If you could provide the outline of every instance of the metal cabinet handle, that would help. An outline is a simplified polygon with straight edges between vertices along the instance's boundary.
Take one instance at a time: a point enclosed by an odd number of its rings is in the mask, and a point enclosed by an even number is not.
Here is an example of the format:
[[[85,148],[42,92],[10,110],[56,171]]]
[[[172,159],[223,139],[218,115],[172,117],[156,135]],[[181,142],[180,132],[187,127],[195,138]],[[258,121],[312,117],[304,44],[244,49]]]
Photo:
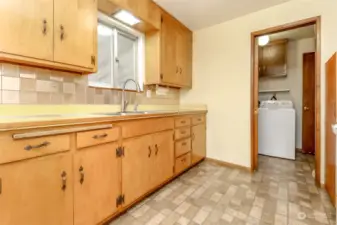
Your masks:
[[[91,138],[95,139],[99,139],[104,138],[108,136],[109,135],[105,133],[100,135],[95,135]]]
[[[183,121],[180,122],[183,124],[185,124],[187,122],[183,120]]]
[[[155,148],[156,148],[155,155],[157,155],[159,150],[159,148],[157,144],[156,143]]]
[[[184,146],[188,143],[184,142],[183,141],[182,146]]]
[[[183,134],[186,134],[186,131],[182,131],[179,133]]]
[[[66,190],[67,184],[67,174],[64,170],[61,174],[62,184],[61,188],[64,192]]]
[[[149,152],[148,155],[149,159],[151,156],[152,150],[150,145],[148,148]]]
[[[61,31],[60,35],[60,39],[61,41],[64,40],[65,32],[64,26],[62,25],[60,25],[60,31]]]
[[[84,180],[84,175],[85,177],[84,170],[83,166],[82,165],[79,169],[80,177],[80,184],[83,184]]]
[[[43,27],[42,32],[45,36],[47,33],[47,20],[45,19],[43,19]]]
[[[42,143],[37,145],[28,145],[25,147],[23,148],[28,151],[29,151],[33,149],[45,147],[51,144],[50,142],[46,141]]]

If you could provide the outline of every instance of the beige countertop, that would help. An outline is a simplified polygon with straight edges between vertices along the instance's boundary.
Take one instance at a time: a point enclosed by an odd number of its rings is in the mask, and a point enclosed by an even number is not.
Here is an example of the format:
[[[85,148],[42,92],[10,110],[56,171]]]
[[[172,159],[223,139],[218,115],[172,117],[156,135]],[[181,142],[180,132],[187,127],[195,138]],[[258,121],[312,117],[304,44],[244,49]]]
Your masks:
[[[141,119],[161,117],[174,116],[188,114],[207,113],[207,110],[203,109],[182,109],[178,110],[150,110],[145,113],[124,115],[111,115],[117,112],[84,113],[57,114],[44,114],[16,116],[4,115],[0,116],[0,131],[14,130],[18,130],[32,128],[56,126],[63,126],[72,125],[87,124],[108,122]]]

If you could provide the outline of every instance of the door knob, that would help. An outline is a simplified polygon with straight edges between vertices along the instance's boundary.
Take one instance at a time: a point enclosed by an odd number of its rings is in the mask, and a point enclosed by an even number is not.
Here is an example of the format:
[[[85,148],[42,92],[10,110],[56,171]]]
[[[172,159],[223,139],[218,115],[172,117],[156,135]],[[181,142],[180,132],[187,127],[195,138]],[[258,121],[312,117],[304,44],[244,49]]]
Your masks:
[[[310,108],[306,106],[304,106],[304,111],[309,111]]]
[[[257,110],[259,109],[255,109],[254,112],[255,115],[257,115],[259,111]]]

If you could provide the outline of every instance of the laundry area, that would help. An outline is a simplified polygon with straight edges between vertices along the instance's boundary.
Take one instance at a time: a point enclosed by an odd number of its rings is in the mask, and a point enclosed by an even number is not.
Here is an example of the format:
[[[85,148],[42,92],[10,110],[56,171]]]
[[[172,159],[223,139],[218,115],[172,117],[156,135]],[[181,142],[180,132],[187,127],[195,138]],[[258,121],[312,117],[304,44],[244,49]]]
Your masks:
[[[296,151],[306,154],[315,155],[315,25],[311,25],[303,27],[263,36],[258,37],[259,73],[259,101],[258,124],[258,153],[262,155],[292,160],[296,160]]]

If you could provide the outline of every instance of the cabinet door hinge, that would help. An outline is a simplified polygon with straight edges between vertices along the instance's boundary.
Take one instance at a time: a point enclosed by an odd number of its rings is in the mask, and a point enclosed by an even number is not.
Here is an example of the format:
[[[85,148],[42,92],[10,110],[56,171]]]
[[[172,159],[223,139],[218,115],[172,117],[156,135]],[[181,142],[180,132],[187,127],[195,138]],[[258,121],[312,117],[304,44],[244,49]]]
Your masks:
[[[116,207],[118,207],[124,204],[125,200],[125,199],[124,195],[119,195],[116,199]]]
[[[91,57],[91,64],[94,65],[96,64],[96,58],[93,54]]]
[[[163,74],[161,72],[160,77],[161,81],[163,78]]]
[[[117,147],[116,150],[116,157],[119,158],[123,156],[124,156],[124,147],[120,146],[121,147]]]

